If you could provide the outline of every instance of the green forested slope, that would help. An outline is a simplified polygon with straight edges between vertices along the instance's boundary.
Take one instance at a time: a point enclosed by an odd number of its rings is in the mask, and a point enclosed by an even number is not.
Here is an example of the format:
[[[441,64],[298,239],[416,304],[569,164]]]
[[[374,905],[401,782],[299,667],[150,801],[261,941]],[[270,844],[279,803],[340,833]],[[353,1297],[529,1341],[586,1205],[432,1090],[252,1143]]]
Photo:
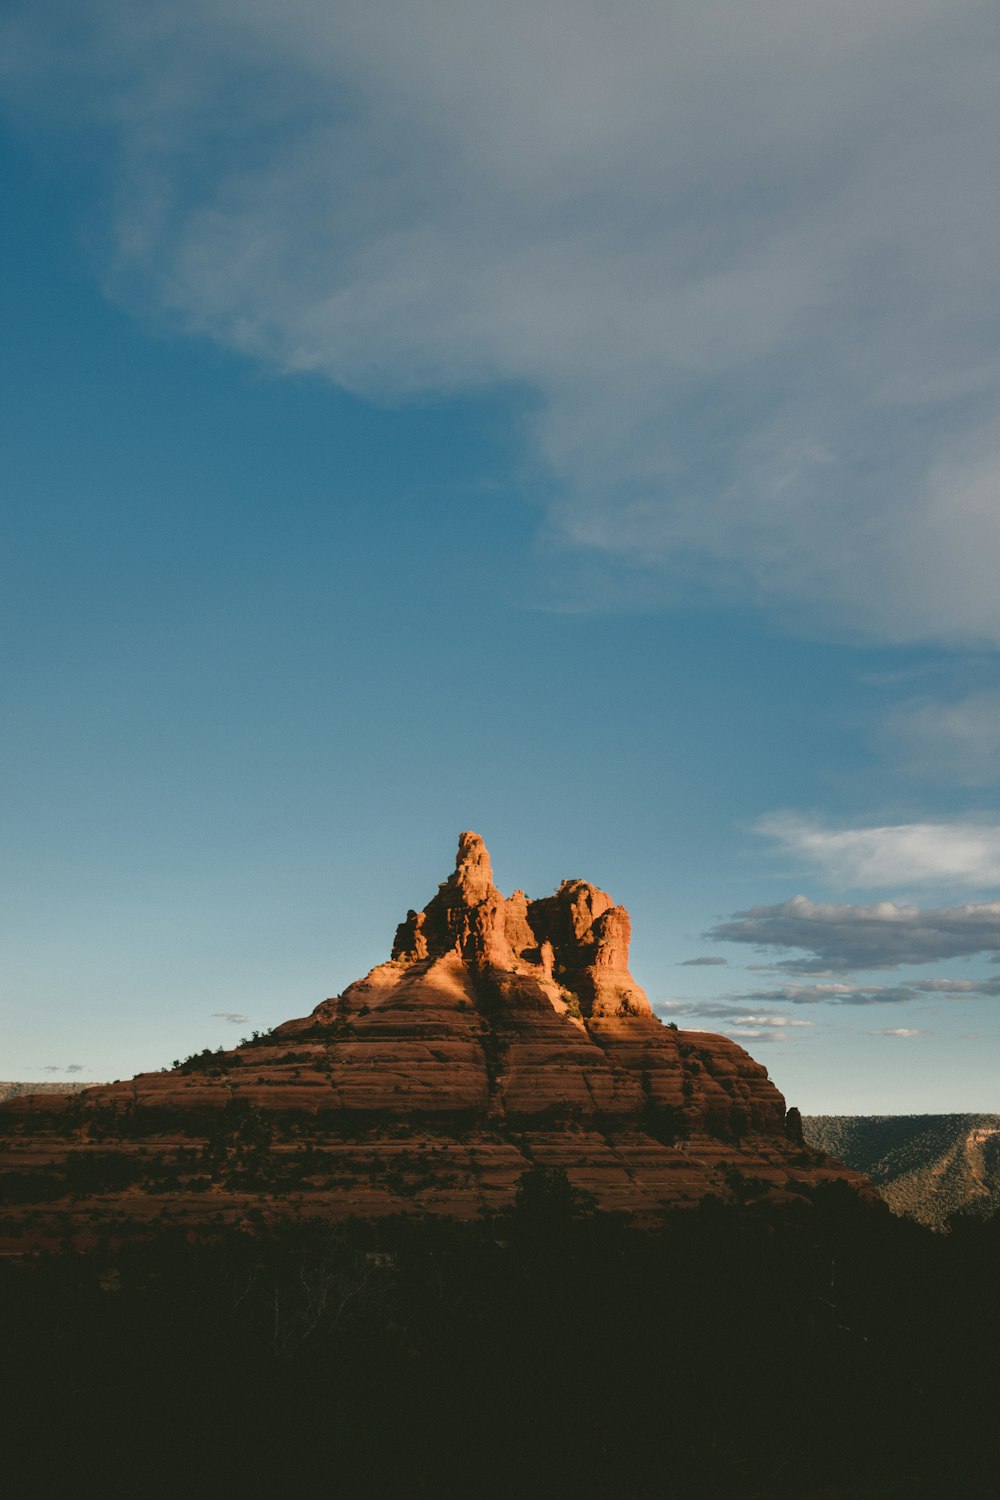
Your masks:
[[[809,1116],[802,1118],[805,1140],[868,1176],[894,1211],[939,1227],[950,1214],[961,1211],[990,1213],[1000,1207],[1000,1114],[873,1116]]]

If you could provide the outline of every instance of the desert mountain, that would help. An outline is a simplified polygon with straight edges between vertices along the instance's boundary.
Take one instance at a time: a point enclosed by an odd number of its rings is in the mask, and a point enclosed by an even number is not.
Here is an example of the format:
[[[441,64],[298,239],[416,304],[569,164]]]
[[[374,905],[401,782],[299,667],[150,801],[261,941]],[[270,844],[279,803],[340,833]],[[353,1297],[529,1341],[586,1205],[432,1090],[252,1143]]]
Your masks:
[[[554,895],[531,901],[521,890],[506,899],[495,886],[488,852],[477,834],[463,833],[455,870],[429,902],[398,925],[390,959],[309,1014],[229,1051],[206,1051],[173,1068],[66,1096],[28,1096],[0,1105],[0,1161],[9,1198],[20,1201],[8,1231],[19,1242],[88,1238],[172,1222],[209,1229],[255,1216],[307,1218],[418,1212],[470,1217],[509,1206],[523,1172],[532,1164],[560,1168],[603,1209],[621,1211],[642,1223],[706,1198],[786,1201],[838,1177],[872,1197],[865,1179],[803,1143],[798,1120],[759,1063],[728,1038],[662,1025],[629,971],[630,917],[607,894],[583,880],[565,880]]]
[[[893,1211],[941,1228],[948,1216],[959,1211],[988,1215],[1000,1209],[1000,1116],[984,1114],[873,1116],[803,1116],[803,1134],[810,1144],[832,1154],[869,1178]]]

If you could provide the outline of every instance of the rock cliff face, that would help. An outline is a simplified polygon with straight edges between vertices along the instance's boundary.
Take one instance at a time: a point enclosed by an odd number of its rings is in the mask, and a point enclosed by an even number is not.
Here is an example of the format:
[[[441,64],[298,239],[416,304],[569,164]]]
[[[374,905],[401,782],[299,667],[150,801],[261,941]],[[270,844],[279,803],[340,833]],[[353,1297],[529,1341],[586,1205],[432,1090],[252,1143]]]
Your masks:
[[[204,1052],[176,1068],[65,1097],[29,1096],[0,1105],[0,1171],[8,1173],[8,1195],[20,1200],[7,1230],[12,1248],[59,1238],[86,1239],[165,1222],[208,1228],[256,1215],[304,1217],[426,1212],[471,1216],[509,1205],[521,1175],[531,1163],[560,1167],[599,1204],[645,1221],[707,1197],[788,1199],[832,1178],[846,1178],[865,1196],[875,1196],[864,1179],[802,1143],[800,1125],[761,1065],[725,1037],[663,1026],[628,970],[630,917],[603,892],[582,880],[565,881],[553,896],[531,901],[519,890],[506,900],[495,886],[488,852],[477,834],[463,833],[455,871],[421,911],[410,911],[398,928],[390,960],[311,1012],[229,1052]]]

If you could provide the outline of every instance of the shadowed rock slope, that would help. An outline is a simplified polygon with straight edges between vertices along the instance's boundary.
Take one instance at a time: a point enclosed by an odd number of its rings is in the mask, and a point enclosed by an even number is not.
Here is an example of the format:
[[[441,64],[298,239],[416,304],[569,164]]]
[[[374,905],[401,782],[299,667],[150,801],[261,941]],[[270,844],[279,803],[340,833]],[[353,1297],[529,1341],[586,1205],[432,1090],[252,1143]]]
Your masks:
[[[807,1142],[834,1155],[867,1176],[893,1211],[939,1229],[951,1214],[963,1212],[987,1217],[1000,1210],[1000,1115],[980,1114],[892,1116],[819,1116],[802,1118],[803,1130]]]
[[[630,917],[603,892],[581,880],[564,881],[553,896],[531,901],[520,891],[505,899],[494,885],[488,852],[477,834],[460,838],[456,870],[421,911],[411,911],[398,928],[390,960],[311,1012],[231,1051],[205,1052],[174,1068],[67,1096],[28,1096],[0,1104],[0,1171],[6,1174],[8,1248],[55,1242],[87,1243],[173,1222],[203,1231],[245,1221],[417,1212],[469,1217],[509,1206],[522,1173],[532,1164],[565,1169],[574,1186],[592,1194],[598,1206],[647,1222],[706,1198],[787,1201],[832,1178],[848,1179],[862,1195],[874,1196],[864,1178],[802,1143],[797,1111],[789,1111],[764,1068],[728,1038],[663,1026],[628,971]]]

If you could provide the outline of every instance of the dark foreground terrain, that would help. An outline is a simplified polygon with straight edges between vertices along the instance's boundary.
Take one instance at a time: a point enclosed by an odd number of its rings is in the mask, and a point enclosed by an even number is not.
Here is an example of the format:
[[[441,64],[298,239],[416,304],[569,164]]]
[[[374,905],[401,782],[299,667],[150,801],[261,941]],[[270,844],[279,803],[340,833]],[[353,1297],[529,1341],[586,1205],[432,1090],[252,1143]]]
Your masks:
[[[389,959],[316,1009],[226,1051],[205,1049],[170,1068],[68,1097],[27,1095],[0,1104],[0,1339],[1,1484],[11,1497],[131,1496],[471,1500],[851,1500],[996,1497],[999,1468],[995,1418],[1000,1329],[999,1222],[977,1219],[940,1234],[892,1215],[866,1179],[803,1141],[800,1122],[762,1066],[729,1039],[661,1024],[628,969],[629,914],[589,882],[570,880],[538,900],[498,892],[483,840],[463,832],[453,874],[398,926]]]
[[[210,1243],[188,1244],[179,1231],[119,1250],[8,1258],[0,1265],[5,1489],[10,1495],[247,1495],[557,1497],[787,1497],[791,1500],[996,1496],[1000,1458],[995,1418],[1000,1341],[1000,1221],[963,1221],[940,1235],[863,1202],[842,1183],[821,1184],[808,1201],[777,1211],[710,1201],[648,1232],[596,1213],[560,1172],[534,1169],[524,1175],[513,1212],[477,1223],[394,1219],[285,1227],[275,1235],[250,1222]]]

